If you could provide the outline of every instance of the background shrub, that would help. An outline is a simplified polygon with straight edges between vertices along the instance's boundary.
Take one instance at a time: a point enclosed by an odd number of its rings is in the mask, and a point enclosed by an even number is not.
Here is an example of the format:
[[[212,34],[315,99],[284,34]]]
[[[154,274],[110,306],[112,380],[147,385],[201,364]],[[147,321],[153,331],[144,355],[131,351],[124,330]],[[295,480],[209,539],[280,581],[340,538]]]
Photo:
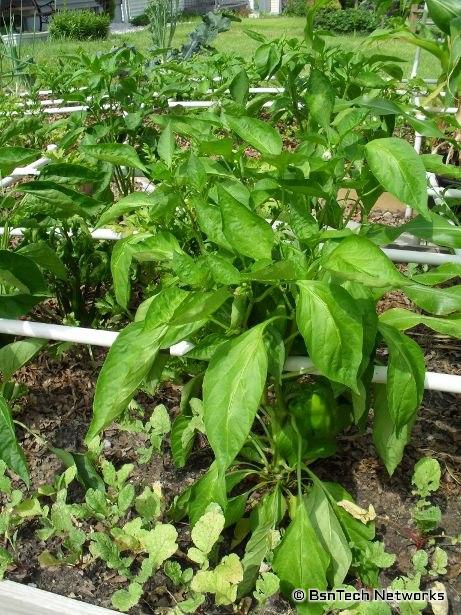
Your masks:
[[[49,26],[49,30],[51,38],[64,38],[76,40],[80,40],[103,39],[108,37],[110,21],[110,16],[104,13],[100,14],[89,10],[76,10],[74,11],[64,10],[58,12],[53,16]]]
[[[148,26],[149,24],[149,18],[146,12],[144,12],[139,15],[134,17],[130,20],[130,24],[134,26]]]
[[[288,0],[284,10],[285,14],[293,16],[305,16],[308,9],[312,4],[312,0]],[[323,10],[341,10],[341,4],[339,0],[330,0]]]
[[[381,26],[381,18],[371,11],[360,9],[350,9],[338,10],[322,9],[317,12],[314,23],[317,28],[331,31],[337,33],[366,32],[370,32]]]

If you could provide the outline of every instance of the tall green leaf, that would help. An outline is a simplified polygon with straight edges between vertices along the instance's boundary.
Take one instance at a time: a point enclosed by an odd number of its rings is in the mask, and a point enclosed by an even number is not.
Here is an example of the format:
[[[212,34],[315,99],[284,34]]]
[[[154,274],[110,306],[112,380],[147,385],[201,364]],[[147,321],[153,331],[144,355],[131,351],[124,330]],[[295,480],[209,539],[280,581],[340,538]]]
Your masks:
[[[351,296],[342,288],[336,285],[318,281],[306,281],[298,281],[299,292],[296,315],[298,327],[304,339],[311,359],[322,374],[335,381],[344,384],[358,393],[357,378],[362,361],[363,343],[362,316]]]
[[[309,494],[305,503],[310,519],[318,537],[324,548],[330,555],[330,565],[327,571],[327,576],[329,583],[332,587],[338,587],[343,583],[351,565],[352,561],[352,554],[347,539],[324,491],[320,485],[315,482]]]
[[[286,530],[282,540],[274,555],[272,566],[280,580],[283,594],[290,599],[293,590],[300,587],[307,593],[309,589],[316,588],[320,590],[326,589],[328,583],[326,575],[329,563],[329,556],[318,539],[309,517],[305,504],[302,500],[297,507],[295,517]],[[323,613],[324,607],[321,603],[311,603],[307,602],[297,604],[297,612],[301,615],[315,615]]]
[[[409,443],[414,420],[412,420],[408,423],[398,432],[394,420],[389,411],[387,403],[387,393],[385,385],[375,385],[374,390],[373,440],[377,451],[389,474],[391,476],[402,459],[405,446]]]
[[[173,133],[172,128],[171,122],[168,123],[160,135],[157,145],[157,151],[160,158],[164,161],[168,168],[171,168],[172,162],[176,147],[175,138]]]
[[[29,475],[26,460],[23,451],[17,441],[13,422],[10,409],[2,396],[0,396],[0,459],[4,461],[9,468],[21,477],[24,482],[29,486]]]
[[[116,165],[139,169],[147,173],[147,169],[141,161],[136,151],[131,145],[116,143],[99,143],[101,144],[81,145],[80,148],[84,153],[96,159]]]
[[[400,273],[390,259],[371,241],[362,236],[352,235],[342,240],[336,248],[326,256],[322,262],[323,267],[341,278],[358,282],[371,287],[400,287],[409,283],[408,279]]]
[[[221,471],[225,470],[232,462],[246,441],[258,409],[266,380],[268,364],[263,335],[266,323],[261,323],[239,336],[219,346],[212,358],[206,371],[203,384],[204,420],[207,437],[215,454],[217,463]]]
[[[139,209],[145,208],[150,214],[149,209],[156,207],[157,203],[152,195],[145,192],[134,192],[121,199],[109,207],[100,217],[96,226],[96,229],[107,224],[126,214],[130,213]]]
[[[14,373],[29,361],[47,344],[47,340],[31,338],[10,343],[0,348],[0,369],[3,381],[8,381]]]
[[[59,279],[65,281],[67,278],[67,270],[62,260],[50,246],[46,241],[39,241],[27,244],[21,247],[17,252],[31,259],[40,267],[52,273]]]
[[[235,76],[229,86],[229,90],[232,97],[238,104],[243,105],[245,104],[248,98],[250,82],[246,71],[242,68]]]
[[[426,173],[424,164],[410,144],[402,139],[390,137],[372,140],[365,145],[366,158],[372,172],[385,189],[406,204],[417,210],[425,219],[430,219],[427,201],[427,192]]]
[[[393,308],[383,313],[380,317],[380,321],[388,325],[403,331],[410,329],[418,325],[422,324],[429,328],[442,334],[461,339],[461,314],[454,314],[445,318],[440,318],[418,314],[405,309],[397,308]]]
[[[387,375],[387,391],[388,409],[394,423],[397,435],[414,419],[421,403],[424,392],[425,368],[424,355],[419,345],[407,336],[396,329],[381,322],[379,325],[379,329],[389,349],[389,359]]]
[[[9,175],[15,168],[24,166],[31,163],[39,158],[39,151],[16,146],[4,146],[0,148],[0,178]]]
[[[271,155],[277,155],[281,153],[282,149],[282,138],[275,128],[266,122],[255,118],[243,116],[239,117],[227,115],[224,116],[224,123],[244,141],[252,146],[261,153]]]
[[[165,325],[153,330],[144,331],[144,321],[129,324],[119,335],[110,349],[97,380],[93,405],[93,414],[91,422],[86,438],[86,442],[90,442],[93,438],[114,421],[127,407],[134,394],[152,367],[160,347],[162,338],[166,331]]]
[[[461,17],[461,6],[458,0],[427,0],[426,2],[429,13],[430,16],[436,25],[446,34],[450,34],[450,24],[451,20],[457,17]]]
[[[259,574],[261,564],[271,549],[273,539],[271,533],[277,526],[284,516],[286,507],[284,498],[278,485],[277,485],[274,490],[268,493],[258,502],[257,506],[253,509],[250,520],[252,528],[252,534],[245,547],[245,553],[242,559],[244,574],[243,579],[239,585],[238,591],[238,595],[242,597],[249,594],[254,587],[256,581]]]
[[[275,239],[274,231],[266,221],[239,202],[225,189],[218,187],[219,206],[221,211],[224,236],[236,252],[255,259],[271,258],[272,249]]]
[[[311,72],[308,85],[308,92],[306,96],[306,100],[309,114],[320,126],[326,129],[330,126],[330,122],[335,100],[335,93],[330,81],[324,73],[317,69],[313,69]]]
[[[437,315],[446,315],[457,311],[461,311],[461,285],[444,288],[438,288],[416,284],[411,284],[404,288],[405,294],[419,307],[430,313]]]
[[[406,231],[421,239],[427,240],[439,245],[461,250],[461,227],[455,225],[436,213],[430,212],[428,219],[418,216],[402,227]]]

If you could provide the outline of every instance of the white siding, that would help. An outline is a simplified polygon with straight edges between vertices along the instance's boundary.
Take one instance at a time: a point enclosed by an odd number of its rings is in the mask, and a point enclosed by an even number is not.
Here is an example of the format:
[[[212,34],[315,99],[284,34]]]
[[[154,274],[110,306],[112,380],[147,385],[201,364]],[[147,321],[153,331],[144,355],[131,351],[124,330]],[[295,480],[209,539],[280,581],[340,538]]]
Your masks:
[[[127,0],[128,9],[129,13],[129,18],[132,19],[132,18],[142,14],[146,9],[148,4],[148,0]]]
[[[62,10],[67,9],[71,10],[76,9],[93,8],[97,8],[101,9],[101,6],[94,1],[96,0],[56,0],[56,6],[57,10]]]

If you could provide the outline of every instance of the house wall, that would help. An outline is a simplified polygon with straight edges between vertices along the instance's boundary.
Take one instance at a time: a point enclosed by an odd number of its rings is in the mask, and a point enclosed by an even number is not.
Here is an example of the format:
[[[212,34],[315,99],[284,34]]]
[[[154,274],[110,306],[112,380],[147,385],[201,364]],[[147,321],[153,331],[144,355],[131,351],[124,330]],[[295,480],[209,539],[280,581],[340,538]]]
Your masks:
[[[128,9],[129,13],[129,20],[143,13],[147,7],[148,3],[148,0],[127,0]]]
[[[56,6],[57,10],[69,9],[69,10],[89,8],[101,8],[94,0],[56,0]]]

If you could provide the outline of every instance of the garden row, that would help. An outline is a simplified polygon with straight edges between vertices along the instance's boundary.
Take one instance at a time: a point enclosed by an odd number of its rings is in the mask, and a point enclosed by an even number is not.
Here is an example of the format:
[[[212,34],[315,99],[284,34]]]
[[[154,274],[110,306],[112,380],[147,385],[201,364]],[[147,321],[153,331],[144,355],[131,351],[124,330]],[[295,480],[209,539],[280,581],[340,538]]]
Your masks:
[[[402,28],[396,33],[434,53],[445,70],[428,103],[401,92],[400,59],[379,54],[365,57],[328,47],[312,25],[317,6],[308,13],[304,40],[261,40],[251,67],[228,63],[211,101],[169,101],[179,89],[170,74],[185,74],[195,88],[205,64],[214,69],[213,56],[202,56],[186,64],[160,53],[149,59],[131,46],[75,61],[75,75],[65,83],[69,98],[85,106],[69,116],[61,102],[55,108],[36,98],[37,114],[13,101],[0,117],[1,224],[0,277],[0,334],[29,338],[12,342],[2,337],[0,368],[3,377],[0,404],[0,487],[3,499],[0,527],[7,548],[0,549],[0,571],[14,567],[15,544],[31,526],[45,546],[38,560],[42,566],[89,566],[99,561],[122,581],[111,602],[116,609],[138,613],[143,600],[153,609],[162,607],[149,592],[156,578],[169,587],[171,613],[222,612],[242,600],[263,607],[278,591],[289,600],[294,588],[378,587],[382,572],[395,562],[375,533],[375,511],[361,508],[338,482],[324,471],[343,437],[363,438],[370,428],[376,450],[390,476],[401,462],[415,426],[425,389],[461,393],[461,375],[427,372],[418,333],[425,330],[443,341],[461,338],[461,228],[458,221],[460,56],[452,42],[461,17],[438,8],[432,17],[447,39],[440,45]],[[73,449],[60,449],[17,417],[28,395],[14,375],[47,348],[47,340],[109,347],[95,386],[92,414],[85,438]],[[170,454],[177,467],[184,470],[204,448],[208,457],[202,472],[173,499],[166,498],[157,484],[135,482],[136,464],[113,463],[105,456],[115,429],[141,433],[148,444],[139,452],[138,466],[151,467],[157,454]],[[438,462],[428,459],[417,465],[414,482],[420,500],[413,518],[422,538],[440,524],[440,511],[427,500],[441,480]],[[21,445],[24,433],[58,457],[67,469],[48,484],[36,485]],[[425,538],[415,556],[413,576],[393,580],[393,588],[419,588],[425,576],[444,574],[442,548]],[[375,221],[374,204],[387,191],[414,212],[391,226]],[[182,389],[176,412],[158,402],[162,386],[173,379]],[[296,606],[298,612],[316,615],[345,605],[304,601]],[[346,605],[356,614],[372,613],[366,605]],[[455,113],[434,113],[431,106],[454,107]],[[252,88],[251,83],[274,83],[270,91]],[[388,296],[399,296],[399,307],[389,307]],[[388,615],[392,608],[383,602],[377,612]],[[61,342],[49,352],[70,352]],[[184,534],[181,522],[186,519],[191,532]]]

